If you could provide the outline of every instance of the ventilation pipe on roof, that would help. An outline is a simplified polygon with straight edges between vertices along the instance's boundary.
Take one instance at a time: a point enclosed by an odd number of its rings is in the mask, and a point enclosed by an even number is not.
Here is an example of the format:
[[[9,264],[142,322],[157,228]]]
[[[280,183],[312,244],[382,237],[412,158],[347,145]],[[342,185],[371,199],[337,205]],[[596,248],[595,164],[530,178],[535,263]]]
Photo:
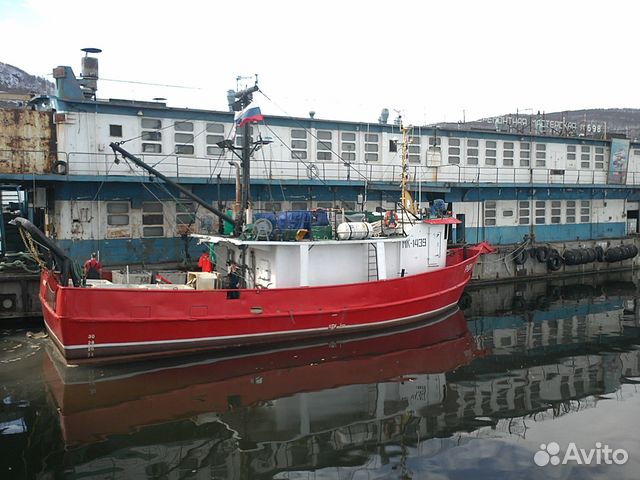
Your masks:
[[[89,56],[89,54],[97,54],[102,52],[102,50],[98,48],[83,48],[82,51],[85,52],[85,56],[81,60],[81,72],[79,81],[85,99],[95,99],[96,98],[98,75],[98,59],[95,57]]]

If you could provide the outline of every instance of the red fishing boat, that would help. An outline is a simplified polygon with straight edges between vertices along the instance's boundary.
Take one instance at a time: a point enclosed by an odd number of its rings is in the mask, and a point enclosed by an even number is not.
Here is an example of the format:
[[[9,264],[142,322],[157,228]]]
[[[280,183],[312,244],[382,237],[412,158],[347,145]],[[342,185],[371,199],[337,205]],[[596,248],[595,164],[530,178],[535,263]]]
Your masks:
[[[65,254],[49,239],[25,219],[14,220],[27,234],[37,236],[40,245],[46,247],[48,263],[42,269],[40,295],[46,327],[52,339],[68,361],[142,357],[177,354],[215,348],[261,344],[386,328],[417,321],[450,309],[456,305],[480,255],[491,248],[485,244],[469,247],[448,249],[448,227],[461,222],[442,211],[428,218],[417,215],[407,188],[407,159],[408,130],[404,128],[402,199],[401,219],[394,211],[385,216],[386,230],[363,221],[336,223],[332,239],[304,239],[307,230],[301,229],[293,242],[270,236],[270,220],[260,219],[263,228],[249,240],[243,227],[253,221],[249,199],[249,162],[252,151],[247,144],[242,150],[242,183],[240,208],[235,219],[216,209],[116,144],[111,144],[113,151],[171,185],[225,221],[235,224],[235,236],[193,236],[216,251],[218,271],[199,276],[189,285],[146,285],[114,284],[105,280],[96,281],[79,278]],[[238,94],[242,104],[249,102],[253,88]],[[247,123],[244,138],[250,137]]]

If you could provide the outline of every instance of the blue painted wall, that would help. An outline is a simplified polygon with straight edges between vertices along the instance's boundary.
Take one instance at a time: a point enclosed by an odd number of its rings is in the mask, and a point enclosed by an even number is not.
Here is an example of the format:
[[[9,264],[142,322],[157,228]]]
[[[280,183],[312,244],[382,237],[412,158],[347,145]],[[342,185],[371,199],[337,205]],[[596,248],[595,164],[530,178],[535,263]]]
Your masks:
[[[554,225],[534,225],[532,229],[528,226],[500,227],[483,227],[479,228],[465,227],[466,241],[470,243],[474,243],[485,240],[493,244],[512,244],[522,242],[525,235],[534,234],[537,242],[547,242],[613,238],[624,237],[626,226],[623,222],[600,224],[592,223],[586,224]]]

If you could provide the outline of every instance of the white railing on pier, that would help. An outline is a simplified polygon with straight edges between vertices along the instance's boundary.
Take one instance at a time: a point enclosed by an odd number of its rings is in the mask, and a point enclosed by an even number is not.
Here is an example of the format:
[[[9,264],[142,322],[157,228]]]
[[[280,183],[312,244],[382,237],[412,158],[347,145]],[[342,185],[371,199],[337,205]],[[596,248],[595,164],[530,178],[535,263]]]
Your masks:
[[[414,182],[448,184],[525,184],[602,185],[607,184],[607,170],[559,170],[547,168],[476,166],[449,164],[434,166],[409,164],[410,181]],[[362,163],[279,160],[254,158],[251,162],[252,178],[259,180],[331,182],[336,181],[360,184],[368,182],[400,183],[402,168],[400,164]],[[44,157],[45,152],[39,152],[38,161],[34,164],[22,158],[27,154],[31,157],[38,152],[20,152],[12,152],[11,157],[20,162],[12,168],[0,169],[0,173],[20,173],[24,174],[63,173],[68,175],[109,176],[135,176],[148,177],[148,173],[121,158],[119,163],[114,162],[114,154],[110,152],[57,152],[57,164],[43,171]],[[235,180],[236,169],[229,161],[239,161],[230,154],[218,157],[204,157],[152,154],[139,154],[139,158],[166,176],[173,178],[215,178],[219,175],[226,182]],[[640,185],[640,172],[628,172],[626,185]]]

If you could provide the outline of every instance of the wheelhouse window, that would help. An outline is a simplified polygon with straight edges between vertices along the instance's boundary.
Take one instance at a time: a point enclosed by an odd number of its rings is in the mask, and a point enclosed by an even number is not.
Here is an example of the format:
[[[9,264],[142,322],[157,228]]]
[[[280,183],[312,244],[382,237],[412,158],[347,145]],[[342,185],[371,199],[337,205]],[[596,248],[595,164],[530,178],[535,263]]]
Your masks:
[[[567,145],[567,160],[571,161],[575,161],[576,159],[576,146],[574,145]]]
[[[142,231],[143,237],[164,237],[164,217],[163,204],[159,202],[144,202],[142,205]]]
[[[142,131],[141,135],[142,145],[142,153],[162,153],[162,120],[158,119],[142,118],[141,123]]]

